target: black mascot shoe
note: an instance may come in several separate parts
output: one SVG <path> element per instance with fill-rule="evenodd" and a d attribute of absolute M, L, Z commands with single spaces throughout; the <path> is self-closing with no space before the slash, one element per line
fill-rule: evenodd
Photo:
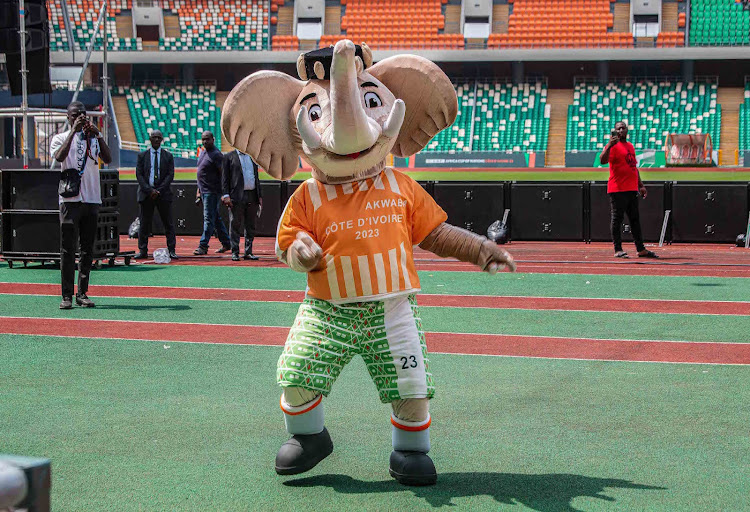
<path fill-rule="evenodd" d="M 393 477 L 401 484 L 411 486 L 421 486 L 434 485 L 437 480 L 437 473 L 433 462 L 427 454 L 421 452 L 411 451 L 400 451 L 394 450 L 390 457 L 390 464 L 389 473 Z"/>
<path fill-rule="evenodd" d="M 302 473 L 311 469 L 333 452 L 333 444 L 327 429 L 324 428 L 319 434 L 302 435 L 300 434 L 294 435 L 285 443 L 280 448 L 276 456 L 275 467 L 277 474 L 284 475 L 292 475 Z"/>

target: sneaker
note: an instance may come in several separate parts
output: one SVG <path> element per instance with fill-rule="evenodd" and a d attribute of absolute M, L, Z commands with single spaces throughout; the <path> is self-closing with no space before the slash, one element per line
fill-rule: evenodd
<path fill-rule="evenodd" d="M 59 307 L 62 310 L 66 310 L 71 309 L 73 308 L 72 301 L 72 297 L 63 297 Z"/>
<path fill-rule="evenodd" d="M 199 247 L 192 253 L 195 255 L 206 255 L 208 252 L 207 248 Z"/>
<path fill-rule="evenodd" d="M 240 261 L 240 257 L 239 254 L 232 254 L 232 261 Z"/>
<path fill-rule="evenodd" d="M 95 303 L 90 299 L 89 299 L 85 293 L 84 294 L 80 294 L 76 295 L 75 301 L 78 306 L 87 307 L 95 307 Z"/>
<path fill-rule="evenodd" d="M 134 258 L 135 260 L 139 260 L 148 259 L 149 255 L 145 252 L 139 252 Z"/>
<path fill-rule="evenodd" d="M 259 259 L 259 257 L 251 253 L 248 253 L 244 255 L 244 259 L 247 260 L 252 260 L 254 261 Z"/>
<path fill-rule="evenodd" d="M 215 251 L 215 253 L 223 253 L 231 251 L 231 246 L 227 245 L 225 245 Z"/>

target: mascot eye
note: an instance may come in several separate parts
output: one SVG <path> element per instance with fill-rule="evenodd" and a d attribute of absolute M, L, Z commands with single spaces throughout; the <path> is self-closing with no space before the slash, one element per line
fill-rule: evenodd
<path fill-rule="evenodd" d="M 309 112 L 309 117 L 312 122 L 314 122 L 320 119 L 322 115 L 322 111 L 320 106 L 317 104 L 315 104 L 310 107 Z"/>
<path fill-rule="evenodd" d="M 379 96 L 375 93 L 370 91 L 365 93 L 364 97 L 365 103 L 368 108 L 376 108 L 382 106 L 382 101 Z"/>

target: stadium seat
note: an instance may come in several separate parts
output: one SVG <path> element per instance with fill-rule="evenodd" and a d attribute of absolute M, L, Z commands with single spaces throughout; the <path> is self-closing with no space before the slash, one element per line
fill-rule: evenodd
<path fill-rule="evenodd" d="M 96 27 L 96 23 L 101 5 L 98 1 L 86 0 L 68 0 L 67 2 L 73 37 L 79 50 L 86 50 Z M 132 0 L 110 0 L 108 14 L 106 21 L 108 34 L 108 50 L 119 51 L 142 51 L 142 43 L 140 38 L 117 38 L 116 17 L 122 10 L 131 8 Z M 102 35 L 101 29 L 94 44 L 94 50 L 102 50 Z"/>
<path fill-rule="evenodd" d="M 216 85 L 197 85 L 193 86 L 177 85 L 162 86 L 149 85 L 140 87 L 128 87 L 118 86 L 115 93 L 126 97 L 137 141 L 143 148 L 148 147 L 148 138 L 151 131 L 157 129 L 161 131 L 164 136 L 163 146 L 177 156 L 186 157 L 196 157 L 198 146 L 201 142 L 201 135 L 204 130 L 211 130 L 216 135 L 216 146 L 221 150 L 220 123 L 220 112 L 216 104 Z"/>
<path fill-rule="evenodd" d="M 744 101 L 740 107 L 739 130 L 739 149 L 744 150 L 750 150 L 750 84 L 745 84 Z"/>
<path fill-rule="evenodd" d="M 613 15 L 610 10 L 610 0 L 515 0 L 508 22 L 508 33 L 494 33 L 489 36 L 487 46 L 494 49 L 548 47 L 568 48 L 579 47 L 633 47 L 633 37 L 631 33 L 618 33 L 607 31 L 613 27 Z"/>
<path fill-rule="evenodd" d="M 549 109 L 546 104 L 547 88 L 546 84 L 539 82 L 515 85 L 503 82 L 469 82 L 455 85 L 459 101 L 459 111 L 455 124 L 437 135 L 426 147 L 425 151 L 457 152 L 480 151 L 546 151 L 549 128 Z"/>
<path fill-rule="evenodd" d="M 230 0 L 225 2 L 217 0 L 167 0 L 164 8 L 179 16 L 180 38 L 161 38 L 159 42 L 159 50 L 195 51 L 216 50 L 222 51 L 231 50 L 249 50 L 258 51 L 268 49 L 269 38 L 268 19 L 268 2 L 261 0 Z"/>
<path fill-rule="evenodd" d="M 744 10 L 742 4 L 731 0 L 692 0 L 690 4 L 690 21 L 689 42 L 691 46 L 698 45 L 750 45 L 750 11 Z"/>
<path fill-rule="evenodd" d="M 321 47 L 329 46 L 344 38 L 350 39 L 357 43 L 365 42 L 373 49 L 403 48 L 446 49 L 461 49 L 465 46 L 463 34 L 447 34 L 439 32 L 444 28 L 445 20 L 442 10 L 443 2 L 439 0 L 411 0 L 407 2 L 396 0 L 342 0 L 341 4 L 345 6 L 345 12 L 341 19 L 341 29 L 346 32 L 338 35 L 324 35 L 319 42 Z"/>
<path fill-rule="evenodd" d="M 64 17 L 61 5 L 61 0 L 48 0 L 48 7 L 49 32 L 50 38 L 50 52 L 62 51 L 66 51 L 70 49 L 67 34 L 65 28 L 65 24 Z"/>
<path fill-rule="evenodd" d="M 639 82 L 610 83 L 605 85 L 589 83 L 578 83 L 575 88 L 573 104 L 569 106 L 568 115 L 566 151 L 598 151 L 607 143 L 615 123 L 622 120 L 627 122 L 629 127 L 629 140 L 637 150 L 650 149 L 662 149 L 666 135 L 670 133 L 709 133 L 715 149 L 720 147 L 721 106 L 716 102 L 717 92 L 717 83 L 668 82 L 637 81 Z"/>

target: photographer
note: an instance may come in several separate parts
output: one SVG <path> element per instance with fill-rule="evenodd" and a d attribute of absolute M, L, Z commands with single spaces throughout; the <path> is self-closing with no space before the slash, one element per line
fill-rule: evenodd
<path fill-rule="evenodd" d="M 622 249 L 621 230 L 624 215 L 627 213 L 639 258 L 659 258 L 656 254 L 646 249 L 643 243 L 642 233 L 640 224 L 638 199 L 639 193 L 645 199 L 647 195 L 647 191 L 640 177 L 633 145 L 627 141 L 628 129 L 626 122 L 621 121 L 616 123 L 609 142 L 603 150 L 600 159 L 601 165 L 609 163 L 610 174 L 607 190 L 611 207 L 611 230 L 616 258 L 629 258 L 628 254 Z"/>
<path fill-rule="evenodd" d="M 98 159 L 108 165 L 111 161 L 111 153 L 102 135 L 86 114 L 85 106 L 76 100 L 67 107 L 67 116 L 71 129 L 56 135 L 51 140 L 50 151 L 56 161 L 61 163 L 63 171 L 75 170 L 80 176 L 80 189 L 77 195 L 70 197 L 59 197 L 60 209 L 62 300 L 59 309 L 71 309 L 74 290 L 75 266 L 76 249 L 80 239 L 80 255 L 78 289 L 75 299 L 77 306 L 94 307 L 95 303 L 87 297 L 90 270 L 91 270 L 99 207 L 101 202 L 100 177 Z"/>

